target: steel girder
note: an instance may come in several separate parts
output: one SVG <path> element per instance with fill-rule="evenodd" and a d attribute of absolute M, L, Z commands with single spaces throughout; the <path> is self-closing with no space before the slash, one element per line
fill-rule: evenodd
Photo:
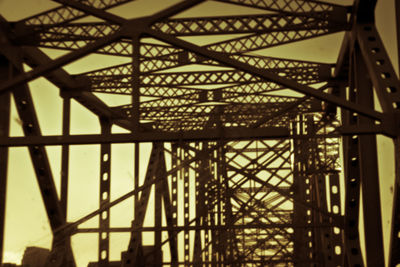
<path fill-rule="evenodd" d="M 253 15 L 179 17 L 180 13 L 202 3 L 213 1 L 186 0 L 150 16 L 130 19 L 111 13 L 107 9 L 131 2 L 126 0 L 99 0 L 77 1 L 55 0 L 61 6 L 12 24 L 2 18 L 0 52 L 3 60 L 0 85 L 2 109 L 0 141 L 1 175 L 0 231 L 4 228 L 5 193 L 8 146 L 28 146 L 54 236 L 53 250 L 47 266 L 74 265 L 69 242 L 70 235 L 90 232 L 99 234 L 98 266 L 110 266 L 109 235 L 114 232 L 130 233 L 131 239 L 121 257 L 120 266 L 315 266 L 384 266 L 378 167 L 375 134 L 383 134 L 393 138 L 398 149 L 400 94 L 399 82 L 374 23 L 375 0 L 358 0 L 351 7 L 310 0 L 217 0 L 238 10 L 242 7 L 257 10 Z M 66 223 L 68 186 L 69 144 L 101 144 L 99 209 L 74 222 Z M 59 88 L 64 101 L 63 136 L 41 136 L 27 82 L 43 76 Z M 264 49 L 322 36 L 346 30 L 338 61 L 331 64 L 273 57 L 261 55 Z M 132 191 L 114 200 L 110 200 L 111 158 L 111 143 L 135 143 L 135 182 Z M 99 117 L 102 130 L 101 135 L 69 135 L 70 99 L 75 99 Z M 68 74 L 62 67 L 89 54 L 111 55 L 131 58 L 131 62 L 74 75 Z M 51 172 L 43 146 L 62 144 L 62 176 L 61 199 L 57 197 Z M 397 163 L 389 265 L 398 265 L 400 197 L 398 169 Z M 110 208 L 132 197 L 135 205 L 132 227 L 110 227 Z M 13 93 L 25 132 L 25 137 L 8 137 L 8 92 Z M 153 145 L 144 182 L 139 184 L 139 144 L 152 141 Z M 125 105 L 110 107 L 101 100 L 101 93 L 131 95 L 131 102 Z M 52 61 L 39 47 L 66 50 L 71 52 Z M 100 222 L 98 228 L 79 228 L 80 224 L 98 215 Z M 358 231 L 360 205 L 364 208 L 365 233 Z M 344 188 L 340 186 L 340 144 L 343 150 Z M 114 124 L 129 130 L 130 134 L 113 134 L 110 127 Z M 364 233 L 366 246 L 366 264 L 361 257 L 360 237 Z M 144 245 L 143 232 L 155 233 L 151 245 Z M 374 110 L 372 89 L 376 93 L 382 112 Z M 101 22 L 79 22 L 86 16 L 96 16 Z M 144 220 L 148 210 L 153 210 L 153 225 Z M 22 72 L 22 63 L 32 66 L 32 71 Z M 195 41 L 198 36 L 211 38 L 208 42 Z M 8 65 L 17 70 L 13 76 L 8 75 Z M 341 108 L 340 118 L 336 118 L 336 107 Z M 364 201 L 359 203 L 360 192 Z"/>

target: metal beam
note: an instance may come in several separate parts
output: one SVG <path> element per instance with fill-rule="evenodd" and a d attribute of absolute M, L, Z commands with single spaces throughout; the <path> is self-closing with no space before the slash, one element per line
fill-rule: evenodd
<path fill-rule="evenodd" d="M 49 221 L 51 230 L 54 236 L 53 241 L 52 252 L 47 260 L 46 266 L 75 266 L 73 256 L 71 251 L 68 237 L 63 236 L 63 234 L 56 234 L 56 229 L 65 225 L 66 221 L 65 215 L 59 201 L 52 173 L 46 151 L 44 146 L 30 146 L 29 151 L 38 183 L 41 194 Z M 26 136 L 41 136 L 41 133 L 33 103 L 28 87 L 26 85 L 22 85 L 13 93 L 19 116 L 23 124 L 23 131 Z"/>
<path fill-rule="evenodd" d="M 102 143 L 100 150 L 100 183 L 99 204 L 100 210 L 104 207 L 109 205 L 110 201 L 111 192 L 110 188 L 111 182 L 111 143 Z M 108 231 L 110 224 L 110 209 L 106 208 L 99 217 L 99 228 L 100 230 L 98 238 L 99 241 L 98 246 L 98 257 L 99 267 L 108 267 L 110 255 L 109 244 L 110 237 Z M 104 137 L 111 134 L 111 125 L 109 121 L 105 119 L 100 119 L 101 129 L 101 133 Z"/>
<path fill-rule="evenodd" d="M 309 139 L 303 140 L 296 140 L 293 145 L 294 154 L 293 171 L 293 182 L 294 192 L 293 196 L 299 201 L 293 201 L 293 223 L 296 224 L 303 225 L 312 222 L 312 214 L 313 212 L 311 208 L 301 204 L 301 202 L 312 205 L 311 198 L 313 179 L 307 175 L 307 171 L 309 168 L 308 164 L 315 161 L 310 147 L 313 142 Z M 300 229 L 294 229 L 293 240 L 294 244 L 293 259 L 296 266 L 302 267 L 308 265 L 303 261 L 316 260 L 315 256 L 312 252 L 315 245 L 312 241 L 311 229 L 304 230 Z M 312 135 L 312 129 L 309 128 L 311 122 L 309 117 L 304 118 L 300 114 L 299 123 L 293 123 L 294 131 L 299 132 L 299 134 L 307 135 L 308 134 Z"/>
<path fill-rule="evenodd" d="M 67 218 L 68 204 L 68 192 L 69 170 L 69 145 L 65 143 L 62 147 L 61 171 L 61 185 L 60 204 L 64 214 L 64 217 Z M 70 118 L 71 106 L 70 108 L 71 100 L 69 97 L 63 98 L 63 119 L 62 132 L 63 136 L 68 136 L 70 133 Z"/>
<path fill-rule="evenodd" d="M 143 227 L 144 220 L 146 213 L 150 195 L 151 190 L 152 186 L 148 186 L 144 188 L 140 197 L 139 202 L 137 206 L 139 210 L 134 214 L 137 214 L 132 223 L 132 231 L 128 249 L 127 253 L 122 257 L 122 267 L 132 267 L 139 264 L 144 259 L 139 257 L 140 255 L 139 253 L 142 248 L 142 232 L 133 231 Z M 162 146 L 164 145 L 161 143 L 153 143 L 153 147 L 151 153 L 147 170 L 144 182 L 146 184 L 155 184 L 158 177 L 156 177 L 157 173 L 159 169 L 160 157 L 160 153 L 163 153 Z"/>
<path fill-rule="evenodd" d="M 379 180 L 376 135 L 363 135 L 359 137 L 358 147 L 361 183 L 363 202 L 364 229 L 365 233 L 366 259 L 366 266 L 385 266 L 384 261 L 382 224 Z M 356 99 L 359 104 L 368 107 L 374 107 L 372 82 L 369 77 L 364 60 L 362 58 L 361 51 L 357 45 L 354 50 L 355 64 L 355 86 L 357 90 L 357 95 Z M 372 124 L 372 120 L 363 116 L 359 116 L 357 125 Z"/>
<path fill-rule="evenodd" d="M 378 32 L 374 24 L 370 23 L 366 24 L 357 25 L 355 32 L 359 46 L 361 50 L 362 56 L 366 66 L 365 71 L 367 71 L 371 79 L 380 102 L 383 111 L 390 114 L 395 112 L 400 113 L 400 84 L 395 71 Z M 396 129 L 398 126 L 393 125 L 392 127 Z"/>
<path fill-rule="evenodd" d="M 325 101 L 372 118 L 376 120 L 383 120 L 385 116 L 380 112 L 375 111 L 375 110 L 358 105 L 339 98 L 330 94 L 319 91 L 306 85 L 300 84 L 294 81 L 287 79 L 269 71 L 260 69 L 234 59 L 222 53 L 211 51 L 191 43 L 163 33 L 148 28 L 144 32 L 153 37 L 178 47 L 191 51 L 200 55 L 217 61 L 223 64 L 249 73 L 272 82 L 279 84 L 303 94 L 314 97 L 320 100 Z"/>
<path fill-rule="evenodd" d="M 388 267 L 397 267 L 400 263 L 400 254 L 397 252 L 400 251 L 400 137 L 396 137 L 394 140 L 395 158 L 395 179 L 393 187 L 393 200 L 392 213 L 391 228 L 389 246 L 389 258 Z M 398 78 L 400 71 L 400 8 L 400 2 L 395 0 L 396 16 L 397 45 L 398 59 Z"/>
<path fill-rule="evenodd" d="M 345 187 L 345 210 L 344 215 L 345 219 L 344 236 L 344 250 L 345 258 L 342 266 L 364 266 L 363 260 L 361 255 L 359 227 L 360 199 L 360 168 L 358 146 L 359 136 L 355 135 L 343 137 L 343 156 Z M 350 56 L 350 71 L 349 75 L 350 79 L 349 84 L 348 96 L 346 96 L 346 89 L 343 84 L 339 89 L 339 96 L 347 99 L 350 101 L 356 101 L 356 94 L 354 76 L 354 59 Z M 357 116 L 349 111 L 342 110 L 341 113 L 343 124 L 352 126 L 357 124 Z"/>
<path fill-rule="evenodd" d="M 18 137 L 0 138 L 0 146 L 21 146 L 44 145 L 57 145 L 68 144 L 72 145 L 85 144 L 95 144 L 112 142 L 113 143 L 128 143 L 160 141 L 170 142 L 181 141 L 197 141 L 221 139 L 227 140 L 266 139 L 271 139 L 295 137 L 291 135 L 289 129 L 282 127 L 270 127 L 253 129 L 249 129 L 238 127 L 231 127 L 229 128 L 223 128 L 220 130 L 215 129 L 205 130 L 198 130 L 182 132 L 169 132 L 155 131 L 121 134 L 99 135 L 79 135 L 57 136 L 34 136 Z M 339 136 L 334 134 L 330 136 Z"/>
<path fill-rule="evenodd" d="M 69 6 L 81 11 L 85 13 L 86 14 L 90 14 L 94 16 L 116 24 L 122 25 L 126 20 L 123 18 L 101 9 L 89 5 L 83 4 L 86 2 L 80 2 L 73 0 L 53 0 L 51 1 L 57 2 L 64 5 L 65 6 Z"/>
<path fill-rule="evenodd" d="M 50 223 L 50 227 L 52 231 L 65 224 L 65 218 L 60 206 L 54 181 L 49 162 L 46 151 L 43 145 L 37 145 L 35 146 L 29 146 L 29 151 L 38 182 L 42 197 L 45 205 L 48 218 Z M 41 137 L 41 132 L 33 102 L 28 86 L 20 86 L 13 94 L 19 116 L 23 125 L 23 130 L 26 137 Z"/>
<path fill-rule="evenodd" d="M 174 228 L 177 224 L 177 212 L 175 208 L 177 204 L 173 202 L 177 200 L 173 196 L 177 194 L 177 188 L 176 186 L 177 180 L 171 181 L 171 195 L 169 189 L 168 182 L 168 177 L 166 169 L 166 163 L 164 153 L 161 153 L 160 164 L 160 174 L 162 195 L 162 199 L 164 204 L 165 210 L 166 224 L 168 228 Z M 178 261 L 178 249 L 177 236 L 177 232 L 168 229 L 169 249 L 170 249 L 172 266 L 175 267 L 177 266 L 176 262 Z M 171 196 L 172 194 L 172 201 L 171 200 Z"/>
<path fill-rule="evenodd" d="M 7 176 L 8 162 L 8 147 L 0 147 L 0 264 L 2 263 L 5 231 L 6 207 Z M 10 119 L 10 94 L 0 95 L 0 136 L 3 138 L 7 138 L 9 135 Z M 0 81 L 8 79 L 10 74 L 11 74 L 10 70 L 12 69 L 8 61 L 4 57 L 0 56 Z"/>

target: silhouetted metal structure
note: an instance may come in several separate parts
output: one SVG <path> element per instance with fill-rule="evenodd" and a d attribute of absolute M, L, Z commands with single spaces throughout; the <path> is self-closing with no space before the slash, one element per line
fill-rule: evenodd
<path fill-rule="evenodd" d="M 86 232 L 99 233 L 98 262 L 89 266 L 273 266 L 384 266 L 384 259 L 377 161 L 376 134 L 383 134 L 394 139 L 398 169 L 400 88 L 398 79 L 374 24 L 375 0 L 357 0 L 351 7 L 311 0 L 215 0 L 246 10 L 230 16 L 179 16 L 181 12 L 207 1 L 185 0 L 150 16 L 126 19 L 106 10 L 130 1 L 126 0 L 55 0 L 59 7 L 17 22 L 0 21 L 1 109 L 0 123 L 1 232 L 4 228 L 5 189 L 8 146 L 28 146 L 54 239 L 53 248 L 45 266 L 75 266 L 69 236 Z M 69 148 L 73 144 L 101 144 L 99 209 L 75 222 L 66 222 L 68 183 Z M 331 64 L 262 56 L 261 50 L 342 31 L 346 31 L 337 62 Z M 42 76 L 59 88 L 63 101 L 62 136 L 42 136 L 27 82 Z M 115 200 L 110 200 L 111 143 L 135 143 L 135 184 L 131 192 Z M 132 62 L 76 75 L 67 73 L 62 66 L 92 53 L 130 57 Z M 70 135 L 70 102 L 73 98 L 99 117 L 101 127 L 101 135 Z M 400 265 L 400 182 L 397 168 L 389 263 L 391 267 Z M 134 198 L 134 219 L 130 228 L 111 228 L 109 208 L 129 198 Z M 62 145 L 62 178 L 61 199 L 58 198 L 44 145 Z M 109 236 L 110 232 L 127 232 L 132 235 L 119 263 L 109 263 Z M 26 137 L 9 137 L 10 94 L 14 98 Z M 95 92 L 132 95 L 131 105 L 109 107 L 96 96 Z M 139 184 L 140 142 L 153 142 L 144 182 Z M 366 265 L 360 248 L 359 207 L 364 206 L 365 248 Z M 71 51 L 55 59 L 50 59 L 40 48 L 44 47 Z M 80 224 L 98 215 L 99 228 L 79 228 Z M 154 232 L 153 246 L 143 245 L 142 232 Z M 125 134 L 111 133 L 111 125 L 117 125 L 131 131 Z M 79 19 L 90 15 L 100 19 L 96 22 L 83 22 Z M 145 223 L 145 215 L 149 209 L 154 222 Z M 374 90 L 382 111 L 374 109 Z M 344 173 L 344 186 L 340 184 L 340 171 Z M 23 64 L 33 69 L 24 72 Z M 154 202 L 148 201 L 153 193 Z M 360 204 L 360 191 L 364 200 Z M 251 7 L 254 13 L 247 15 Z"/>

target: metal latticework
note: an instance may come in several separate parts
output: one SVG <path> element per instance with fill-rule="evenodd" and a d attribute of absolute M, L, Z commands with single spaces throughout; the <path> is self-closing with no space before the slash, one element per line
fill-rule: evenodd
<path fill-rule="evenodd" d="M 71 248 L 71 236 L 89 233 L 98 235 L 98 257 L 88 265 L 101 267 L 116 266 L 326 266 L 385 266 L 376 134 L 384 135 L 394 139 L 396 168 L 388 267 L 400 266 L 400 218 L 399 135 L 400 83 L 376 28 L 374 13 L 377 0 L 349 0 L 346 5 L 314 0 L 182 0 L 150 15 L 132 18 L 119 12 L 134 11 L 138 4 L 133 0 L 52 0 L 59 5 L 52 9 L 19 21 L 8 21 L 1 16 L 0 29 L 0 203 L 0 238 L 4 233 L 8 147 L 28 146 L 53 238 L 51 251 L 44 266 L 74 266 L 79 253 Z M 75 221 L 67 221 L 68 197 L 74 197 L 69 190 L 71 145 L 100 144 L 98 188 L 89 188 L 99 195 L 98 209 Z M 42 135 L 28 82 L 42 76 L 59 89 L 63 102 L 62 135 Z M 111 198 L 112 176 L 112 143 L 133 143 L 134 164 L 133 185 L 129 192 L 116 198 Z M 312 61 L 302 58 L 301 49 L 313 40 L 323 43 L 326 36 L 337 33 L 343 39 L 336 62 Z M 98 117 L 101 134 L 71 134 L 71 100 L 78 102 Z M 100 64 L 78 73 L 69 73 L 62 67 L 89 55 L 102 59 L 106 57 L 119 58 L 119 63 L 104 67 Z M 61 145 L 61 181 L 58 195 L 45 146 Z M 133 218 L 129 227 L 113 227 L 111 208 L 125 201 L 133 201 L 134 209 L 124 212 Z M 110 258 L 110 235 L 114 233 L 124 233 L 130 237 L 118 260 Z M 11 96 L 14 101 L 24 133 L 24 137 L 9 136 Z M 268 51 L 292 44 L 297 59 L 272 56 Z M 104 99 L 127 96 L 127 103 L 112 106 Z M 98 226 L 91 228 L 80 226 L 92 218 L 98 218 Z M 53 60 L 49 51 L 65 52 Z M 151 150 L 148 159 L 144 155 L 144 142 Z M 113 125 L 125 129 L 125 133 L 115 133 Z M 358 231 L 361 219 L 365 231 Z M 145 163 L 146 171 L 138 170 Z"/>

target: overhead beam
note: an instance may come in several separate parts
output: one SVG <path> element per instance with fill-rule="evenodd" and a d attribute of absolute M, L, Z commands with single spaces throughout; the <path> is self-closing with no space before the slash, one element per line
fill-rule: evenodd
<path fill-rule="evenodd" d="M 177 38 L 173 36 L 156 31 L 149 28 L 144 31 L 149 35 L 160 40 L 181 48 L 191 51 L 200 55 L 217 61 L 223 64 L 249 73 L 294 90 L 294 91 L 314 97 L 320 100 L 328 102 L 368 117 L 380 121 L 384 119 L 384 114 L 363 106 L 355 104 L 335 96 L 315 89 L 306 85 L 300 84 L 295 81 L 282 77 L 277 74 L 265 69 L 260 69 L 231 58 L 225 54 L 209 50 L 191 43 Z"/>
<path fill-rule="evenodd" d="M 85 12 L 86 14 L 90 14 L 97 17 L 116 24 L 121 25 L 125 23 L 126 19 L 108 12 L 104 10 L 97 8 L 84 4 L 83 3 L 85 2 L 79 1 L 80 2 L 73 0 L 54 0 L 52 1 L 57 2 L 63 5 L 72 7 L 78 10 Z"/>

